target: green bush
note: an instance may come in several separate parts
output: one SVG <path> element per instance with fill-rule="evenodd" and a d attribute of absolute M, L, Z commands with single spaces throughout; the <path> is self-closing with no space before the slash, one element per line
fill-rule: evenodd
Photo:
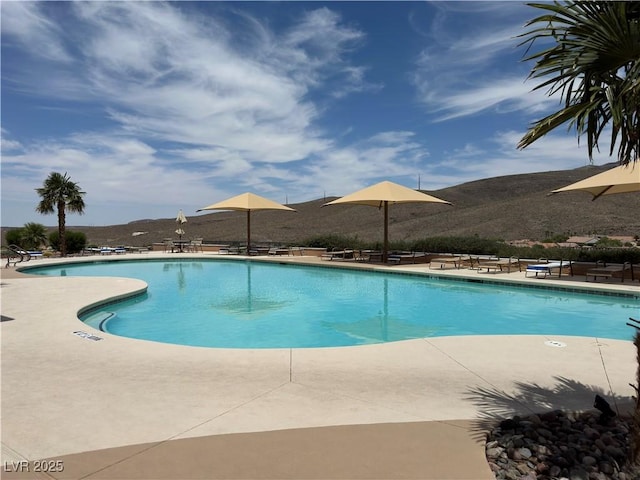
<path fill-rule="evenodd" d="M 83 232 L 79 232 L 67 230 L 65 234 L 67 253 L 73 254 L 74 253 L 78 253 L 85 249 L 87 244 L 87 240 L 86 236 Z M 60 246 L 59 235 L 56 230 L 49 235 L 49 243 L 55 250 L 59 250 Z"/>
<path fill-rule="evenodd" d="M 608 263 L 622 263 L 629 262 L 633 264 L 640 264 L 640 248 L 635 247 L 633 248 L 596 248 L 580 250 L 579 249 L 577 261 L 602 261 Z"/>
<path fill-rule="evenodd" d="M 37 250 L 47 243 L 47 230 L 45 226 L 41 224 L 33 222 L 30 222 L 25 224 L 22 229 L 22 247 L 31 250 Z"/>
<path fill-rule="evenodd" d="M 368 249 L 378 251 L 383 250 L 383 244 L 381 241 L 371 242 L 366 242 L 360 239 L 356 236 L 352 237 L 348 236 L 332 234 L 315 237 L 312 237 L 304 241 L 305 246 L 320 248 L 325 248 L 329 251 L 334 249 L 338 250 L 345 249 Z M 395 241 L 389 243 L 389 251 L 409 251 L 413 249 L 413 245 L 405 241 Z"/>
<path fill-rule="evenodd" d="M 45 226 L 41 224 L 33 222 L 30 222 L 25 224 L 22 228 L 12 229 L 5 234 L 5 239 L 8 245 L 17 245 L 28 250 L 36 250 L 41 248 L 47 242 L 47 230 Z"/>
<path fill-rule="evenodd" d="M 22 230 L 21 228 L 18 228 L 7 231 L 5 235 L 5 238 L 7 245 L 20 245 L 22 242 Z"/>
<path fill-rule="evenodd" d="M 352 248 L 355 249 L 366 248 L 364 244 L 357 237 L 352 237 L 334 234 L 330 234 L 328 235 L 313 237 L 305 240 L 304 245 L 316 248 L 325 248 L 329 251 L 336 249 Z"/>
<path fill-rule="evenodd" d="M 585 249 L 554 246 L 547 248 L 543 245 L 537 244 L 530 247 L 521 247 L 509 245 L 501 240 L 482 238 L 477 236 L 469 237 L 455 237 L 431 237 L 412 242 L 398 241 L 390 242 L 389 251 L 414 251 L 436 253 L 451 253 L 481 255 L 491 255 L 501 257 L 511 257 L 525 259 L 539 259 L 543 258 L 558 260 L 589 261 L 602 261 L 608 263 L 621 263 L 628 262 L 640 265 L 640 248 L 595 248 Z M 360 240 L 356 237 L 351 237 L 339 235 L 326 235 L 309 239 L 303 244 L 312 247 L 323 247 L 329 250 L 346 248 L 382 250 L 382 242 L 367 243 Z"/>
<path fill-rule="evenodd" d="M 477 236 L 471 237 L 455 237 L 430 237 L 414 242 L 411 246 L 410 250 L 416 251 L 438 253 L 458 253 L 479 254 L 498 255 L 500 249 L 507 245 L 499 240 L 482 238 Z"/>
<path fill-rule="evenodd" d="M 609 247 L 622 247 L 623 245 L 621 241 L 616 239 L 612 239 L 608 237 L 604 236 L 606 237 L 601 237 L 596 244 L 596 247 L 600 247 L 604 248 Z"/>

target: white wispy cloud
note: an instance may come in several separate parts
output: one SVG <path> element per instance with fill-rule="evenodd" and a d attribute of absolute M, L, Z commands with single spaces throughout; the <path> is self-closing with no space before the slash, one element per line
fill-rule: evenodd
<path fill-rule="evenodd" d="M 324 82 L 342 78 L 342 87 L 331 94 L 338 97 L 367 88 L 363 66 L 353 64 L 347 56 L 365 37 L 363 32 L 342 24 L 340 16 L 327 8 L 310 9 L 288 29 L 276 33 L 258 19 L 242 12 L 232 20 L 199 16 L 197 11 L 161 2 L 87 2 L 50 6 L 36 2 L 3 9 L 4 38 L 14 38 L 22 42 L 21 49 L 35 55 L 40 43 L 55 46 L 56 54 L 47 54 L 47 75 L 35 78 L 25 75 L 18 79 L 32 97 L 60 98 L 89 103 L 99 102 L 107 128 L 25 145 L 22 153 L 12 155 L 4 142 L 3 174 L 9 177 L 23 164 L 34 165 L 28 176 L 33 179 L 44 178 L 50 170 L 74 169 L 74 178 L 98 201 L 131 199 L 144 184 L 144 203 L 168 202 L 166 193 L 170 184 L 190 185 L 187 194 L 181 193 L 182 200 L 194 206 L 211 199 L 211 183 L 216 185 L 216 197 L 226 195 L 225 182 L 244 183 L 248 189 L 276 190 L 270 182 L 284 181 L 290 174 L 285 167 L 274 166 L 316 157 L 334 148 L 333 143 L 317 126 L 319 110 L 309 98 L 309 92 Z M 54 23 L 49 16 L 68 17 L 68 25 Z M 251 31 L 235 29 L 231 21 L 240 22 Z M 70 82 L 69 60 L 78 78 Z M 26 41 L 34 33 L 38 42 Z M 14 190 L 27 187 L 16 182 Z"/>
<path fill-rule="evenodd" d="M 534 84 L 526 81 L 531 65 L 520 64 L 525 49 L 518 47 L 521 41 L 518 37 L 523 31 L 524 18 L 510 17 L 515 10 L 523 17 L 521 5 L 516 2 L 447 2 L 439 5 L 439 13 L 432 21 L 432 33 L 428 38 L 425 46 L 416 60 L 412 79 L 417 91 L 418 99 L 434 117 L 435 122 L 474 115 L 489 110 L 502 113 L 520 111 L 528 114 L 545 111 L 559 101 L 548 97 L 541 91 L 533 92 Z M 455 28 L 456 15 L 461 9 L 468 12 L 470 8 L 474 14 L 474 23 Z M 512 57 L 513 67 L 505 75 L 504 66 L 505 57 Z M 508 18 L 506 25 L 504 18 Z"/>
<path fill-rule="evenodd" d="M 435 140 L 421 132 L 422 126 L 385 117 L 389 104 L 395 112 L 414 111 L 414 105 L 395 104 L 401 94 L 380 101 L 388 86 L 368 78 L 371 71 L 383 80 L 382 70 L 394 63 L 374 64 L 375 52 L 357 56 L 367 45 L 370 32 L 338 12 L 337 4 L 296 3 L 295 13 L 279 16 L 277 28 L 242 2 L 2 2 L 3 91 L 18 94 L 38 131 L 2 128 L 3 211 L 29 222 L 37 199 L 35 190 L 51 171 L 67 172 L 87 192 L 88 216 L 101 223 L 167 216 L 179 207 L 187 213 L 237 193 L 239 188 L 295 203 L 327 195 L 342 195 L 387 178 L 411 186 L 421 174 L 423 188 L 434 189 L 486 177 L 582 163 L 586 155 L 575 148 L 575 140 L 553 136 L 523 152 L 515 151 L 518 135 L 510 131 L 481 139 L 466 138 L 463 131 L 444 151 L 433 152 Z M 424 123 L 444 124 L 488 112 L 542 112 L 550 101 L 541 93 L 531 94 L 524 67 L 502 72 L 499 60 L 510 54 L 517 64 L 514 36 L 520 26 L 510 19 L 510 2 L 434 2 L 435 16 L 421 34 L 425 46 L 416 61 L 411 84 L 404 84 L 406 65 L 392 71 L 402 93 L 415 91 L 426 112 Z M 346 99 L 363 99 L 361 116 L 333 125 L 332 106 L 349 115 Z M 452 28 L 450 22 L 471 8 L 477 18 L 472 28 Z M 52 133 L 40 125 L 50 118 L 67 122 Z M 377 126 L 363 125 L 375 116 Z"/>
<path fill-rule="evenodd" d="M 48 18 L 42 10 L 50 8 L 46 5 L 38 6 L 31 2 L 5 2 L 2 6 L 2 27 L 3 33 L 11 37 L 13 42 L 19 43 L 26 47 L 30 55 L 57 62 L 69 63 L 73 61 L 73 57 L 68 53 L 61 38 L 64 33 L 58 24 Z"/>

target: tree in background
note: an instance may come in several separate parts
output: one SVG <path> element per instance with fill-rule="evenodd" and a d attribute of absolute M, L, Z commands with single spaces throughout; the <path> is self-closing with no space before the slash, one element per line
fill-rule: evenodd
<path fill-rule="evenodd" d="M 46 227 L 40 223 L 29 222 L 24 224 L 24 226 L 18 230 L 19 235 L 17 244 L 28 250 L 37 250 L 47 243 L 47 227 Z"/>
<path fill-rule="evenodd" d="M 65 233 L 66 223 L 66 211 L 82 214 L 84 213 L 85 204 L 83 198 L 86 192 L 82 192 L 76 183 L 71 181 L 66 172 L 64 175 L 56 172 L 52 172 L 43 183 L 43 187 L 35 189 L 41 199 L 35 211 L 44 214 L 50 214 L 57 210 L 58 220 L 58 233 L 60 241 L 60 251 L 62 257 L 66 256 L 66 237 Z"/>
<path fill-rule="evenodd" d="M 87 240 L 86 235 L 82 232 L 66 230 L 65 233 L 65 243 L 68 254 L 78 253 L 85 249 L 87 245 Z M 49 236 L 49 242 L 52 247 L 59 250 L 61 245 L 59 233 L 54 231 Z"/>
<path fill-rule="evenodd" d="M 13 229 L 6 232 L 5 237 L 6 243 L 9 245 L 16 245 L 20 246 L 22 242 L 22 228 L 15 228 L 17 229 Z"/>
<path fill-rule="evenodd" d="M 640 150 L 640 2 L 596 1 L 568 1 L 549 3 L 532 3 L 528 5 L 547 11 L 526 24 L 533 29 L 520 36 L 525 38 L 521 45 L 528 45 L 528 51 L 536 41 L 544 43 L 544 49 L 524 58 L 525 61 L 536 61 L 528 78 L 541 80 L 534 90 L 548 88 L 549 96 L 560 93 L 564 106 L 558 111 L 534 123 L 518 144 L 518 148 L 524 149 L 560 125 L 567 123 L 570 130 L 575 127 L 579 138 L 586 135 L 589 158 L 592 162 L 594 149 L 599 150 L 598 142 L 605 127 L 611 127 L 610 156 L 618 143 L 618 160 L 622 165 L 637 161 Z"/>

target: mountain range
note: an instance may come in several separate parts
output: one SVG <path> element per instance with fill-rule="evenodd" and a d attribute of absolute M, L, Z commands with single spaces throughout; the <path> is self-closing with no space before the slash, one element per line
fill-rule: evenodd
<path fill-rule="evenodd" d="M 435 236 L 475 236 L 507 240 L 529 239 L 540 240 L 556 234 L 577 235 L 640 235 L 640 193 L 605 196 L 593 201 L 588 193 L 574 192 L 549 195 L 551 191 L 613 167 L 611 163 L 604 166 L 587 166 L 571 170 L 512 175 L 478 180 L 439 190 L 425 192 L 450 202 L 452 206 L 437 204 L 397 204 L 389 206 L 389 237 L 391 241 L 400 240 L 412 241 Z M 382 241 L 383 213 L 379 208 L 354 205 L 322 206 L 337 197 L 327 197 L 303 203 L 288 205 L 297 212 L 277 211 L 254 211 L 251 215 L 251 244 L 304 244 L 311 238 L 332 235 L 350 236 L 368 242 Z M 66 226 L 71 230 L 85 232 L 89 244 L 145 246 L 169 237 L 177 238 L 175 218 L 137 220 L 126 224 L 106 226 Z M 225 211 L 191 216 L 186 212 L 188 222 L 182 226 L 185 232 L 184 238 L 203 237 L 205 242 L 220 243 L 244 242 L 246 238 L 246 213 Z"/>

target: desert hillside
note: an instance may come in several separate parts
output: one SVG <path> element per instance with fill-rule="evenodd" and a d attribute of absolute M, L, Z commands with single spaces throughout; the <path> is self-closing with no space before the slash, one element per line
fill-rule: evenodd
<path fill-rule="evenodd" d="M 640 235 L 640 193 L 606 196 L 592 202 L 588 193 L 565 193 L 549 196 L 548 192 L 615 166 L 611 164 L 603 167 L 584 167 L 573 170 L 515 175 L 479 180 L 436 191 L 426 192 L 451 202 L 453 206 L 433 204 L 412 204 L 390 205 L 389 240 L 412 240 L 435 236 L 478 236 L 512 240 L 525 238 L 539 240 L 550 234 Z M 355 236 L 366 241 L 382 240 L 383 212 L 375 208 L 363 206 L 321 206 L 334 198 L 328 198 L 291 205 L 298 212 L 263 211 L 251 212 L 252 243 L 265 243 L 302 244 L 309 238 L 330 234 Z M 84 231 L 90 244 L 140 246 L 162 241 L 166 237 L 175 237 L 175 218 L 136 221 L 126 224 L 101 227 L 67 226 L 70 230 Z M 242 212 L 213 212 L 194 216 L 187 215 L 188 221 L 184 226 L 186 238 L 203 237 L 206 242 L 242 242 L 246 237 L 246 214 Z M 135 232 L 147 232 L 141 235 L 133 235 Z"/>

